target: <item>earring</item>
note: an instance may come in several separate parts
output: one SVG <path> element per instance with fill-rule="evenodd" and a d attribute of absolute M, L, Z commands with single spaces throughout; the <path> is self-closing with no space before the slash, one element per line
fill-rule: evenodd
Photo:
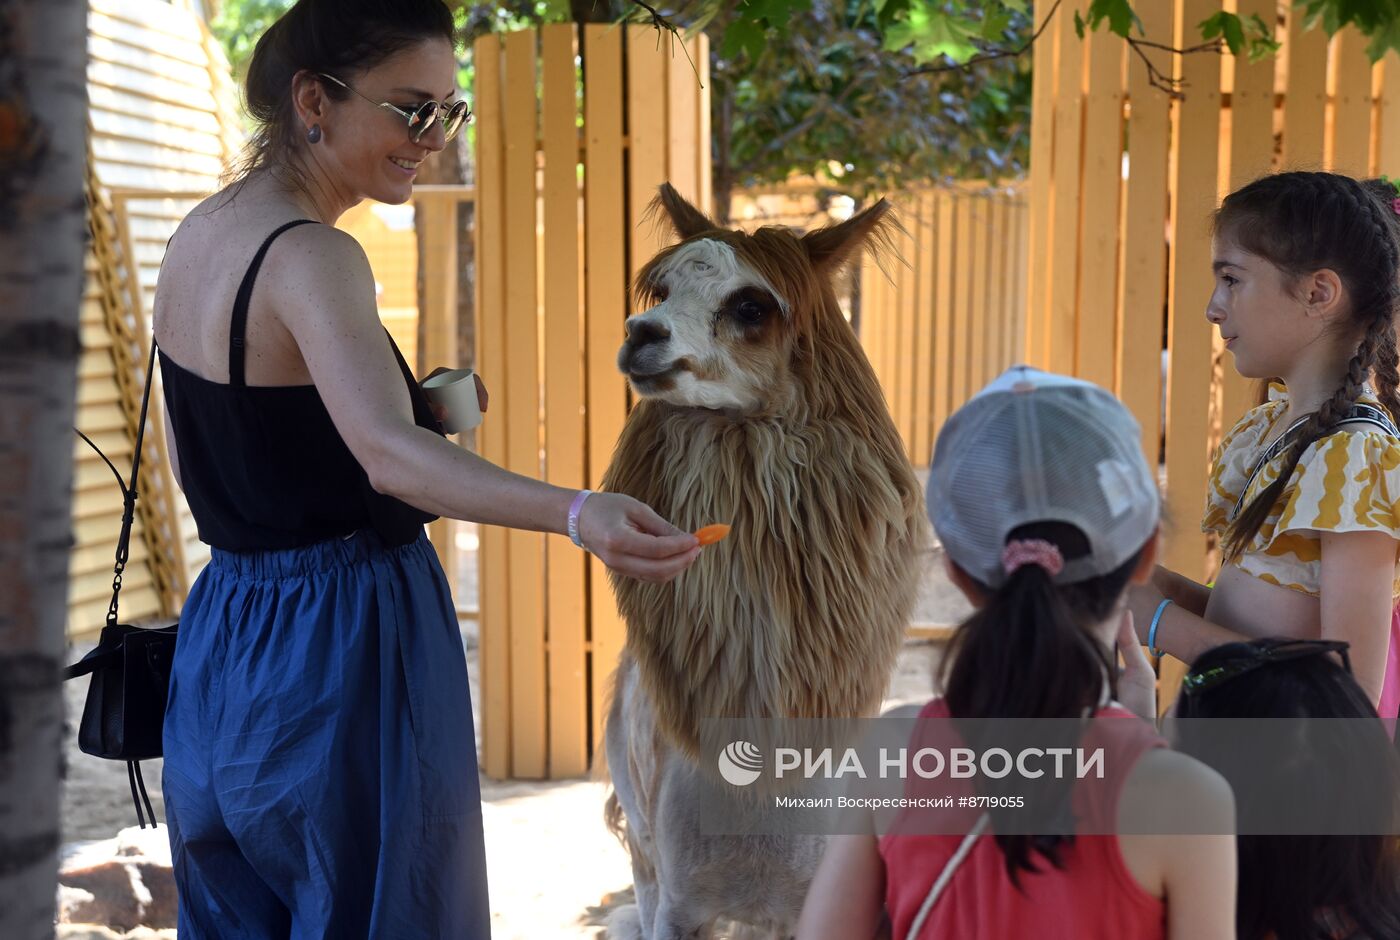
<path fill-rule="evenodd" d="M 307 139 L 309 143 L 314 144 L 319 142 L 322 137 L 322 131 L 319 125 L 313 125 L 307 133 Z"/>

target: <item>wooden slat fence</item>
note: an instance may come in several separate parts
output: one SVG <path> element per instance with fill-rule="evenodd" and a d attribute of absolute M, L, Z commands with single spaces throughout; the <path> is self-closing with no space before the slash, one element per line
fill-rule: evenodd
<path fill-rule="evenodd" d="M 1297 8 L 1270 0 L 1226 0 L 1225 8 L 1277 23 L 1284 46 L 1276 58 L 1252 64 L 1225 54 L 1178 55 L 1148 49 L 1160 69 L 1183 80 L 1184 98 L 1175 101 L 1149 85 L 1145 64 L 1114 36 L 1076 37 L 1072 17 L 1084 4 L 1064 4 L 1035 46 L 1025 344 L 1016 347 L 1031 363 L 1098 381 L 1118 392 L 1142 423 L 1144 451 L 1164 468 L 1167 515 L 1165 564 L 1195 577 L 1210 578 L 1215 562 L 1213 547 L 1199 530 L 1211 451 L 1221 435 L 1253 402 L 1254 384 L 1238 376 L 1203 314 L 1212 288 L 1209 226 L 1211 214 L 1225 193 L 1272 169 L 1328 169 L 1361 177 L 1400 170 L 1400 121 L 1394 109 L 1400 90 L 1400 58 L 1392 53 L 1373 66 L 1365 55 L 1366 40 L 1351 28 L 1329 39 L 1319 30 L 1303 30 Z M 1181 48 L 1199 42 L 1197 24 L 1222 7 L 1211 0 L 1166 0 L 1136 5 L 1146 37 Z M 1181 665 L 1163 668 L 1172 688 Z"/>
<path fill-rule="evenodd" d="M 645 27 L 555 25 L 476 41 L 478 182 L 477 255 L 478 363 L 501 393 L 492 402 L 492 420 L 482 424 L 479 441 L 481 455 L 508 469 L 567 487 L 597 487 L 627 415 L 630 393 L 615 364 L 627 314 L 630 277 L 662 246 L 660 231 L 642 218 L 659 184 L 668 180 L 697 205 L 709 205 L 708 54 L 703 36 L 689 42 L 689 57 Z M 483 526 L 480 557 L 483 768 L 491 777 L 570 777 L 586 771 L 598 739 L 610 677 L 622 647 L 623 629 L 603 565 L 560 537 Z"/>
<path fill-rule="evenodd" d="M 909 458 L 916 467 L 928 467 L 936 434 L 949 414 L 989 380 L 1024 357 L 1026 259 L 1031 204 L 1019 190 L 971 185 L 914 190 L 891 198 L 905 231 L 896 240 L 897 257 L 864 259 L 860 270 L 859 335 L 880 381 Z"/>

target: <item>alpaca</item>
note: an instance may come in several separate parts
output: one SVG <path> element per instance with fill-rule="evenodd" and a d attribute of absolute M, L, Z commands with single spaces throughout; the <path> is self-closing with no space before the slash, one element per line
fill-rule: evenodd
<path fill-rule="evenodd" d="M 836 300 L 832 280 L 867 244 L 887 244 L 890 206 L 883 200 L 847 221 L 803 236 L 772 226 L 750 234 L 721 229 L 666 184 L 656 199 L 681 241 L 659 253 L 638 275 L 636 292 L 651 308 L 628 319 L 618 363 L 639 399 L 623 430 L 602 488 L 636 497 L 685 530 L 716 522 L 732 524 L 731 533 L 670 584 L 611 578 L 627 630 L 605 733 L 605 755 L 615 791 L 606 816 L 631 853 L 638 904 L 615 913 L 609 935 L 664 940 L 707 936 L 720 916 L 786 936 L 792 931 L 825 841 L 818 835 L 721 836 L 701 834 L 717 806 L 744 831 L 780 832 L 771 797 L 725 784 L 716 770 L 717 742 L 705 739 L 706 718 L 857 718 L 878 710 L 913 606 L 927 535 L 922 493 L 886 407 L 878 382 Z"/>

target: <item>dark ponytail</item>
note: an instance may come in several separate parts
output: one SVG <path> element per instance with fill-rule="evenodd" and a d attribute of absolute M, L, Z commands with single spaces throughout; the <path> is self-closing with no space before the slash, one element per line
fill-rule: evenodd
<path fill-rule="evenodd" d="M 1225 235 L 1247 252 L 1263 257 L 1289 276 L 1300 277 L 1325 268 L 1337 272 L 1351 300 L 1351 324 L 1362 328 L 1362 336 L 1343 382 L 1330 399 L 1310 415 L 1286 455 L 1279 476 L 1240 512 L 1224 537 L 1226 559 L 1235 560 L 1251 542 L 1270 515 L 1304 453 L 1316 441 L 1327 434 L 1362 392 L 1362 387 L 1374 372 L 1379 399 L 1394 419 L 1400 419 L 1400 359 L 1396 346 L 1395 317 L 1400 291 L 1400 231 L 1393 205 L 1398 194 L 1389 184 L 1379 180 L 1362 182 L 1335 173 L 1295 172 L 1264 176 L 1226 197 L 1215 217 L 1215 233 Z"/>
<path fill-rule="evenodd" d="M 292 102 L 292 79 L 301 70 L 326 73 L 347 81 L 418 42 L 439 37 L 455 43 L 454 16 L 441 0 L 300 0 L 260 36 L 250 60 L 244 87 L 245 105 L 256 126 L 240 159 L 228 174 L 231 181 L 243 180 L 253 171 L 272 164 L 283 165 L 303 137 Z M 350 93 L 331 82 L 325 82 L 325 93 L 334 100 L 344 100 Z"/>
<path fill-rule="evenodd" d="M 1098 705 L 1106 678 L 1110 695 L 1116 696 L 1116 664 L 1103 646 L 1085 629 L 1110 617 L 1141 557 L 1141 551 L 1110 574 L 1068 585 L 1055 585 L 1046 569 L 1030 563 L 1019 568 L 997 589 L 979 585 L 986 603 L 956 630 L 942 668 L 942 685 L 950 715 L 967 730 L 964 736 L 976 750 L 993 744 L 975 739 L 995 722 L 978 725 L 979 719 L 1047 719 L 1047 733 L 1058 734 Z M 1002 834 L 998 815 L 1011 817 L 1022 810 L 991 810 L 993 827 L 1013 884 L 1021 871 L 1039 871 L 1032 854 L 1038 853 L 1059 867 L 1061 846 L 1074 838 L 1068 835 Z M 1067 562 L 1090 554 L 1086 535 L 1073 525 L 1046 522 L 1022 526 L 1008 535 L 1008 541 L 1038 539 L 1053 543 Z M 1068 821 L 1072 779 L 1046 780 L 1037 785 L 1035 798 L 1052 817 Z M 984 784 L 990 796 L 1003 783 L 1011 787 L 1025 782 L 1009 778 Z"/>

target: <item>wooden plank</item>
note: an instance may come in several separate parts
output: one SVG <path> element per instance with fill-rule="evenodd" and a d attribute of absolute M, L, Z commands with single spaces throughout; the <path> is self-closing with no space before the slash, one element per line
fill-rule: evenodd
<path fill-rule="evenodd" d="M 674 170 L 667 163 L 668 141 L 675 143 L 677 130 L 667 119 L 667 74 L 672 68 L 669 42 L 658 49 L 657 31 L 649 26 L 633 25 L 627 28 L 627 79 L 629 218 L 629 281 L 633 280 L 644 264 L 652 258 L 669 239 L 670 234 L 664 217 L 644 218 L 647 207 L 656 197 L 660 186 Z"/>
<path fill-rule="evenodd" d="M 94 154 L 99 164 L 104 167 L 116 163 L 183 173 L 202 174 L 212 179 L 217 178 L 223 168 L 219 157 L 172 149 L 164 146 L 117 139 L 94 135 L 91 139 Z"/>
<path fill-rule="evenodd" d="M 476 161 L 479 198 L 474 235 L 478 272 L 476 280 L 478 327 L 477 361 L 483 374 L 494 377 L 497 386 L 506 381 L 504 269 L 504 163 L 501 43 L 498 36 L 486 35 L 474 43 L 476 70 Z M 511 705 L 509 561 L 506 529 L 494 526 L 481 526 L 479 561 L 483 772 L 497 779 L 511 776 Z M 499 412 L 482 424 L 477 440 L 482 457 L 502 465 L 506 456 L 506 423 Z"/>
<path fill-rule="evenodd" d="M 88 18 L 88 33 L 90 38 L 97 37 L 150 51 L 164 57 L 197 66 L 202 69 L 206 67 L 207 58 L 200 42 L 192 37 L 179 38 L 124 20 L 114 18 L 92 9 Z"/>
<path fill-rule="evenodd" d="M 195 109 L 210 114 L 215 112 L 217 103 L 208 88 L 192 88 L 175 81 L 137 69 L 97 60 L 89 60 L 87 68 L 88 83 L 121 90 L 129 95 L 141 97 L 157 103 Z"/>
<path fill-rule="evenodd" d="M 589 24 L 584 27 L 584 59 L 587 78 L 584 93 L 585 126 L 586 397 L 590 486 L 596 489 L 608 465 L 626 417 L 627 387 L 614 362 L 623 336 L 622 322 L 626 307 L 626 240 L 623 185 L 622 68 L 622 33 L 611 25 Z M 603 710 L 626 633 L 601 560 L 591 556 L 589 570 L 591 654 L 590 703 L 594 747 L 601 743 Z"/>
<path fill-rule="evenodd" d="M 1052 219 L 1048 263 L 1055 273 L 1050 293 L 1047 337 L 1046 364 L 1051 371 L 1077 375 L 1076 340 L 1078 325 L 1078 254 L 1081 228 L 1083 93 L 1084 43 L 1065 34 L 1061 40 L 1057 65 L 1058 82 L 1056 96 Z"/>
<path fill-rule="evenodd" d="M 648 26 L 639 26 L 634 29 L 649 33 L 655 54 L 663 56 L 668 73 L 665 80 L 666 106 L 665 121 L 668 138 L 665 167 L 672 185 L 688 200 L 694 202 L 700 198 L 696 152 L 701 144 L 697 138 L 700 89 L 697 76 L 683 43 Z M 635 111 L 629 111 L 629 128 L 640 118 Z"/>
<path fill-rule="evenodd" d="M 1378 97 L 1378 122 L 1376 148 L 1376 167 L 1372 173 L 1395 177 L 1400 169 L 1400 54 L 1389 50 L 1380 63 L 1380 93 Z"/>
<path fill-rule="evenodd" d="M 1231 104 L 1228 188 L 1233 191 L 1273 169 L 1273 122 L 1275 106 L 1274 86 L 1275 70 L 1273 61 L 1268 59 L 1251 64 L 1246 57 L 1228 57 L 1227 64 L 1233 66 L 1234 82 Z M 1252 383 L 1234 370 L 1231 356 L 1225 355 L 1222 388 L 1222 420 L 1227 428 L 1252 405 Z M 1239 0 L 1240 15 L 1245 16 L 1257 15 L 1268 20 L 1273 16 L 1274 0 Z"/>
<path fill-rule="evenodd" d="M 1062 16 L 1056 15 L 1032 49 L 1033 76 L 1030 163 L 1027 278 L 1024 349 L 1015 358 L 1040 367 L 1046 363 L 1046 341 L 1049 300 L 1054 275 L 1050 250 L 1053 219 L 1055 133 L 1058 73 L 1057 62 Z M 1034 17 L 1038 23 L 1053 4 L 1052 0 L 1038 0 L 1034 4 Z"/>
<path fill-rule="evenodd" d="M 989 208 L 987 196 L 979 193 L 968 197 L 971 215 L 971 231 L 972 239 L 969 272 L 971 289 L 969 321 L 968 370 L 968 398 L 987 383 L 986 367 L 987 323 L 990 315 L 987 304 L 987 281 L 989 237 Z"/>
<path fill-rule="evenodd" d="M 913 375 L 914 299 L 917 288 L 916 255 L 913 233 L 917 227 L 916 208 L 906 196 L 900 200 L 901 220 L 905 230 L 899 237 L 900 251 L 902 262 L 898 269 L 898 290 L 894 312 L 897 325 L 892 332 L 895 384 L 894 414 L 906 455 L 912 462 L 913 402 Z"/>
<path fill-rule="evenodd" d="M 202 59 L 194 64 L 181 57 L 168 56 L 142 43 L 131 43 L 112 40 L 89 31 L 88 40 L 89 61 L 102 62 L 142 72 L 152 76 L 178 82 L 192 89 L 207 91 L 212 89 L 211 77 L 206 62 Z"/>
<path fill-rule="evenodd" d="M 1122 185 L 1123 134 L 1123 67 L 1127 49 L 1121 38 L 1105 30 L 1097 30 L 1087 41 L 1089 59 L 1084 131 L 1081 240 L 1078 272 L 1079 290 L 1075 361 L 1079 377 L 1115 391 L 1115 347 L 1117 336 L 1117 268 L 1120 190 Z"/>
<path fill-rule="evenodd" d="M 1303 29 L 1303 11 L 1291 6 L 1288 11 L 1286 80 L 1281 167 L 1288 170 L 1321 169 L 1324 157 L 1324 134 L 1327 100 L 1327 68 L 1328 48 L 1327 37 L 1321 28 L 1307 30 Z"/>
<path fill-rule="evenodd" d="M 985 373 L 989 380 L 1007 369 L 1007 340 L 1011 327 L 1008 308 L 1009 247 L 1006 200 L 999 192 L 989 195 L 988 286 L 988 328 Z"/>
<path fill-rule="evenodd" d="M 935 442 L 939 431 L 951 412 L 952 387 L 955 352 L 953 345 L 953 319 L 955 272 L 955 239 L 956 205 L 952 193 L 944 187 L 936 191 L 937 213 L 937 226 L 933 308 L 934 313 L 933 346 L 935 353 L 933 383 L 933 435 Z"/>
<path fill-rule="evenodd" d="M 187 130 L 178 130 L 169 125 L 163 125 L 116 112 L 91 109 L 89 116 L 92 126 L 94 140 L 105 139 L 137 142 L 161 146 L 169 150 L 202 155 L 222 160 L 223 147 L 218 137 L 203 131 Z"/>
<path fill-rule="evenodd" d="M 1178 75 L 1191 87 L 1191 94 L 1177 104 L 1175 179 L 1173 185 L 1169 311 L 1170 363 L 1168 384 L 1166 540 L 1165 565 L 1194 579 L 1205 579 L 1206 542 L 1198 523 L 1205 500 L 1210 455 L 1208 413 L 1211 390 L 1211 329 L 1202 314 L 1212 289 L 1210 242 L 1204 224 L 1217 203 L 1220 68 L 1204 56 L 1178 56 Z M 1183 0 L 1177 23 L 1177 46 L 1188 44 L 1196 24 L 1213 13 L 1211 0 Z M 1176 666 L 1163 664 L 1167 696 L 1174 694 Z"/>
<path fill-rule="evenodd" d="M 1129 119 L 1128 144 L 1130 174 L 1124 189 L 1123 228 L 1118 300 L 1122 326 L 1117 350 L 1118 366 L 1115 383 L 1125 404 L 1137 418 L 1142 429 L 1144 451 L 1151 467 L 1157 465 L 1161 432 L 1161 408 L 1162 396 L 1161 361 L 1167 269 L 1167 246 L 1163 235 L 1167 221 L 1170 121 L 1169 99 L 1151 86 L 1145 65 L 1138 60 L 1129 60 L 1129 93 L 1132 107 Z M 1150 35 L 1171 35 L 1173 10 L 1166 4 L 1147 4 L 1139 12 Z"/>
<path fill-rule="evenodd" d="M 915 303 L 915 336 L 912 352 L 914 359 L 914 426 L 912 463 L 917 467 L 928 467 L 932 450 L 933 376 L 937 353 L 934 342 L 934 280 L 937 245 L 936 195 L 926 188 L 918 194 L 920 212 L 916 232 L 917 293 Z"/>
<path fill-rule="evenodd" d="M 970 364 L 971 347 L 970 326 L 973 281 L 971 260 L 973 248 L 972 201 L 964 192 L 954 190 L 953 195 L 956 225 L 954 268 L 959 272 L 954 285 L 950 350 L 952 355 L 950 413 L 960 407 L 969 398 L 971 381 Z"/>
<path fill-rule="evenodd" d="M 1325 162 L 1330 170 L 1362 178 L 1369 172 L 1372 111 L 1372 67 L 1366 52 L 1368 41 L 1355 27 L 1346 27 L 1334 37 L 1331 44 L 1332 58 L 1330 65 L 1333 90 L 1332 99 L 1332 135 L 1326 146 Z"/>
<path fill-rule="evenodd" d="M 696 109 L 697 129 L 695 140 L 702 143 L 695 150 L 699 205 L 713 217 L 714 209 L 711 148 L 711 120 L 709 92 L 700 92 L 699 105 Z M 710 89 L 710 46 L 708 36 L 702 31 L 691 40 L 691 56 L 699 71 L 699 85 L 701 89 Z"/>
<path fill-rule="evenodd" d="M 194 15 L 187 10 L 181 10 L 168 3 L 157 0 L 91 0 L 89 7 L 92 14 L 100 14 L 128 22 L 173 38 L 198 42 L 200 34 Z"/>
<path fill-rule="evenodd" d="M 534 478 L 540 475 L 538 316 L 536 288 L 536 171 L 537 121 L 535 32 L 526 30 L 506 34 L 504 50 L 506 101 L 504 124 L 505 313 L 506 321 L 507 470 Z M 508 532 L 511 605 L 511 649 L 512 777 L 538 779 L 547 774 L 546 668 L 545 659 L 543 534 L 513 529 Z"/>
<path fill-rule="evenodd" d="M 583 411 L 582 323 L 579 284 L 581 261 L 578 227 L 579 213 L 577 110 L 575 80 L 576 29 L 571 23 L 543 26 L 541 126 L 544 156 L 543 187 L 543 284 L 545 360 L 546 477 L 548 483 L 577 490 L 585 487 L 585 441 L 580 416 Z M 585 774 L 589 766 L 586 640 L 586 556 L 564 538 L 551 538 L 547 544 L 546 618 L 548 650 L 548 685 L 549 775 L 553 778 Z"/>
<path fill-rule="evenodd" d="M 217 118 L 212 112 L 182 103 L 164 103 L 119 87 L 88 83 L 89 109 L 95 112 L 107 112 L 148 121 L 169 129 L 169 133 L 194 132 L 217 135 L 222 132 Z"/>
<path fill-rule="evenodd" d="M 887 407 L 890 401 L 888 373 L 884 357 L 885 317 L 885 296 L 888 290 L 888 281 L 885 269 L 898 263 L 887 253 L 880 263 L 872 263 L 862 284 L 861 340 L 876 375 Z"/>

